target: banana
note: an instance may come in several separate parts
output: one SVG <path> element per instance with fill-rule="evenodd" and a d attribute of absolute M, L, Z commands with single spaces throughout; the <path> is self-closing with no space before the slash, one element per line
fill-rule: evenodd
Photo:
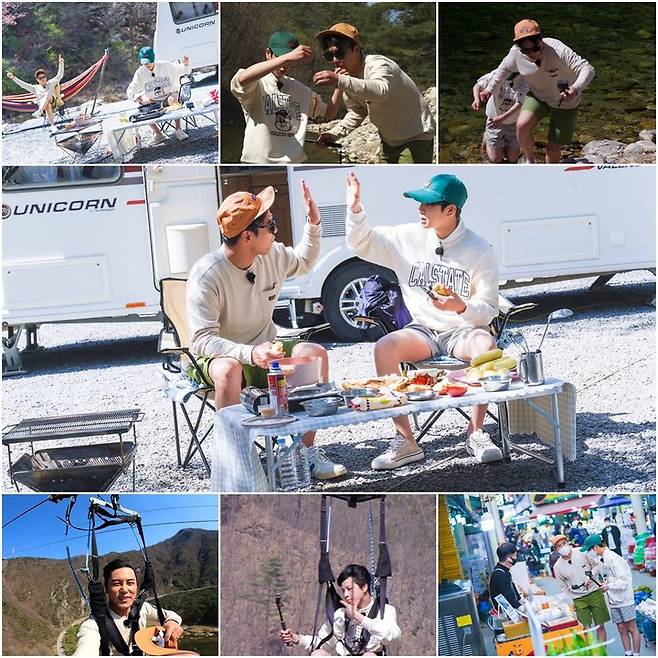
<path fill-rule="evenodd" d="M 499 359 L 503 356 L 503 351 L 500 349 L 495 349 L 487 352 L 472 359 L 470 363 L 471 367 L 475 367 L 485 363 Z"/>

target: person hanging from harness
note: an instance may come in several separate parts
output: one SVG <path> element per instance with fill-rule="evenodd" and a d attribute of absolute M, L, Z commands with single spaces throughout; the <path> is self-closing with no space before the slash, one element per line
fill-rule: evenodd
<path fill-rule="evenodd" d="M 363 565 L 351 564 L 346 566 L 337 578 L 337 583 L 342 595 L 337 604 L 332 628 L 327 621 L 321 627 L 317 636 L 300 634 L 289 630 L 281 630 L 279 634 L 282 642 L 288 645 L 297 645 L 308 651 L 317 646 L 309 655 L 316 656 L 341 655 L 360 655 L 369 656 L 390 654 L 401 638 L 401 631 L 397 622 L 397 612 L 395 607 L 386 602 L 383 618 L 378 615 L 375 598 L 370 591 L 370 573 Z"/>
<path fill-rule="evenodd" d="M 56 124 L 54 112 L 58 110 L 64 103 L 61 97 L 60 82 L 64 74 L 64 59 L 61 53 L 58 57 L 58 70 L 56 75 L 49 80 L 44 69 L 40 68 L 35 71 L 36 84 L 27 83 L 17 77 L 10 71 L 7 72 L 7 77 L 20 87 L 35 95 L 38 108 L 33 114 L 36 119 L 45 114 L 47 120 L 51 127 L 51 132 L 55 133 L 59 130 Z"/>
<path fill-rule="evenodd" d="M 103 628 L 103 635 L 109 634 L 109 655 L 134 655 L 133 643 L 135 630 L 135 625 L 131 623 L 131 614 L 138 599 L 139 587 L 135 568 L 127 561 L 120 559 L 115 559 L 105 565 L 103 572 L 105 590 L 107 594 L 107 621 L 113 624 L 130 653 L 124 653 L 115 646 L 112 635 L 108 633 L 109 627 Z M 172 639 L 177 641 L 183 634 L 181 617 L 173 611 L 162 609 L 164 623 L 160 624 L 157 608 L 143 600 L 135 623 L 139 629 L 161 625 L 164 629 L 164 646 Z M 102 635 L 97 621 L 93 615 L 81 623 L 77 635 L 78 641 L 74 656 L 108 655 L 102 652 Z"/>

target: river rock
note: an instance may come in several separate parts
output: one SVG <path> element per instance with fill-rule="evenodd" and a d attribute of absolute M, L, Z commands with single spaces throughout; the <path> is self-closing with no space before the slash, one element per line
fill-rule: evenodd
<path fill-rule="evenodd" d="M 592 157 L 592 156 L 600 158 L 606 164 L 618 162 L 622 155 L 626 145 L 621 142 L 606 139 L 602 140 L 595 140 L 587 143 L 583 148 L 581 152 L 582 156 Z"/>
<path fill-rule="evenodd" d="M 350 163 L 375 164 L 379 162 L 379 155 L 381 144 L 377 128 L 366 118 L 362 124 L 348 135 L 340 139 L 342 146 L 342 156 L 343 162 Z M 338 124 L 338 120 L 326 123 L 308 123 L 307 136 L 311 139 L 316 139 L 319 134 L 328 130 Z M 437 105 L 437 87 L 431 87 L 422 93 L 436 121 Z"/>
<path fill-rule="evenodd" d="M 640 131 L 639 136 L 640 140 L 653 142 L 655 145 L 656 139 L 656 130 L 645 129 L 645 130 Z"/>
<path fill-rule="evenodd" d="M 655 162 L 656 144 L 652 141 L 646 140 L 642 140 L 629 144 L 624 148 L 623 155 L 621 162 L 628 163 L 648 163 Z"/>

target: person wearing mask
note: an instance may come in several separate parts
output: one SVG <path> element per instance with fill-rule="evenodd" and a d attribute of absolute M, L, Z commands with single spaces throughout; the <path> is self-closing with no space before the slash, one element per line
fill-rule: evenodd
<path fill-rule="evenodd" d="M 584 526 L 583 522 L 582 521 L 577 523 L 577 529 L 579 536 L 579 542 L 578 540 L 579 545 L 583 545 L 586 539 L 589 535 L 589 533 L 585 527 Z"/>
<path fill-rule="evenodd" d="M 609 549 L 617 554 L 617 555 L 622 556 L 621 540 L 621 533 L 619 528 L 611 523 L 611 518 L 608 516 L 604 518 L 605 526 L 601 534 L 601 535 L 605 544 Z"/>
<path fill-rule="evenodd" d="M 600 586 L 601 591 L 605 593 L 605 597 L 609 606 L 612 621 L 616 624 L 626 656 L 640 656 L 640 634 L 637 627 L 632 574 L 629 564 L 620 556 L 607 547 L 601 534 L 589 535 L 580 551 L 586 552 L 595 565 L 593 571 L 594 577 L 604 582 Z"/>
<path fill-rule="evenodd" d="M 606 633 L 604 624 L 610 620 L 610 616 L 603 593 L 597 584 L 592 578 L 592 570 L 595 565 L 584 553 L 573 549 L 565 535 L 558 535 L 553 538 L 553 546 L 559 553 L 560 557 L 554 564 L 554 574 L 560 585 L 560 589 L 572 599 L 575 607 L 578 620 L 587 628 L 596 627 L 596 631 L 599 642 L 606 642 Z"/>
<path fill-rule="evenodd" d="M 509 542 L 505 542 L 498 547 L 496 553 L 499 560 L 492 572 L 489 582 L 489 589 L 491 605 L 498 611 L 499 605 L 495 598 L 502 594 L 512 607 L 517 608 L 521 607 L 521 597 L 513 581 L 510 569 L 518 562 L 518 554 L 516 546 Z"/>

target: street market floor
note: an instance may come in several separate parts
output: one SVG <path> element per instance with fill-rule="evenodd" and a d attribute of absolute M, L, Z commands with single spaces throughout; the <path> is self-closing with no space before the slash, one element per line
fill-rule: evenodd
<path fill-rule="evenodd" d="M 616 641 L 607 646 L 607 655 L 612 656 L 624 656 L 624 651 L 616 625 L 610 621 L 605 624 L 606 633 L 608 640 L 613 639 Z M 656 586 L 656 578 L 644 572 L 633 571 L 633 588 L 645 585 L 652 588 L 655 596 Z M 536 577 L 533 581 L 549 595 L 559 594 L 560 591 L 558 582 L 554 578 Z M 486 623 L 482 625 L 487 655 L 496 656 L 493 639 L 493 633 Z M 642 634 L 641 639 L 640 655 L 645 656 L 656 656 L 656 643 L 646 643 L 644 636 Z"/>

